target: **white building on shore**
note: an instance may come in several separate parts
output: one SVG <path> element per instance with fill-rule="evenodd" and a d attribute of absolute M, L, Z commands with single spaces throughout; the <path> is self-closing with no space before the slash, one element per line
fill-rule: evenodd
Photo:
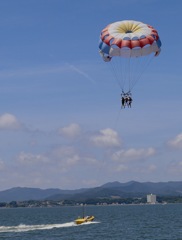
<path fill-rule="evenodd" d="M 157 202 L 156 199 L 156 195 L 150 194 L 148 195 L 147 196 L 147 203 L 151 204 L 155 204 Z"/>

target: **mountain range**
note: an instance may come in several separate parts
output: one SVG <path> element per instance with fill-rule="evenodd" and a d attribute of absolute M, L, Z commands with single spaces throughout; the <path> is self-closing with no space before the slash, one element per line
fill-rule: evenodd
<path fill-rule="evenodd" d="M 169 182 L 160 182 L 156 183 L 150 182 L 142 182 L 131 181 L 126 183 L 114 182 L 110 182 L 98 187 L 92 188 L 85 188 L 73 190 L 62 190 L 57 188 L 53 189 L 25 188 L 27 187 L 17 187 L 2 191 L 0 191 L 0 202 L 20 201 L 37 200 L 57 200 L 55 201 L 64 200 L 81 200 L 101 198 L 108 198 L 119 197 L 123 198 L 132 197 L 144 197 L 148 194 L 155 194 L 159 196 L 182 196 L 182 181 L 174 182 L 173 181 Z"/>

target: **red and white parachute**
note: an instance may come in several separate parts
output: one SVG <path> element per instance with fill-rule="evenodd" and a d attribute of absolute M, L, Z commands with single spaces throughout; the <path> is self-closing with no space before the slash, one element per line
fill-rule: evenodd
<path fill-rule="evenodd" d="M 161 42 L 157 31 L 151 26 L 147 24 L 140 22 L 132 20 L 126 20 L 115 22 L 110 24 L 101 31 L 100 37 L 99 48 L 99 52 L 105 62 L 110 62 L 116 79 L 120 86 L 123 92 L 130 92 L 135 84 L 141 76 L 141 75 L 153 56 L 158 56 L 161 50 Z"/>

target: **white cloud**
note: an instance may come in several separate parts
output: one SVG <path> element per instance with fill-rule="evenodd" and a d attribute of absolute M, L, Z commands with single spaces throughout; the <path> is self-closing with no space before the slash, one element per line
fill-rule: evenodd
<path fill-rule="evenodd" d="M 78 161 L 79 163 L 80 157 L 76 154 L 72 156 L 68 156 L 66 160 L 67 165 L 71 166 L 69 165 L 75 165 Z"/>
<path fill-rule="evenodd" d="M 120 145 L 120 142 L 117 132 L 109 128 L 101 130 L 100 130 L 99 134 L 96 135 L 91 137 L 91 140 L 96 146 L 101 147 L 99 146 L 104 147 L 116 147 Z"/>
<path fill-rule="evenodd" d="M 1 160 L 0 161 L 0 171 L 4 170 L 5 166 L 4 162 Z"/>
<path fill-rule="evenodd" d="M 18 162 L 22 163 L 20 164 L 30 165 L 34 165 L 36 163 L 45 163 L 49 162 L 49 159 L 43 155 L 39 154 L 35 155 L 31 153 L 29 153 L 21 152 L 18 156 Z"/>
<path fill-rule="evenodd" d="M 174 174 L 179 174 L 180 173 L 181 175 L 182 171 L 182 161 L 173 161 L 175 162 L 171 162 L 169 169 L 170 172 Z"/>
<path fill-rule="evenodd" d="M 157 168 L 157 166 L 153 164 L 152 164 L 148 166 L 148 170 L 151 172 L 155 171 Z"/>
<path fill-rule="evenodd" d="M 179 134 L 173 139 L 168 142 L 168 145 L 172 147 L 182 149 L 182 133 Z"/>
<path fill-rule="evenodd" d="M 116 172 L 123 172 L 128 170 L 128 167 L 122 164 L 121 164 L 117 166 Z"/>
<path fill-rule="evenodd" d="M 79 125 L 75 123 L 73 123 L 68 126 L 64 127 L 60 129 L 59 130 L 59 134 L 69 138 L 73 138 L 79 135 L 81 131 L 81 129 Z"/>
<path fill-rule="evenodd" d="M 84 160 L 86 163 L 93 165 L 98 164 L 98 160 L 94 159 L 96 158 L 89 157 L 85 157 Z"/>
<path fill-rule="evenodd" d="M 0 116 L 0 129 L 19 129 L 21 126 L 20 122 L 17 119 L 14 115 L 7 113 L 6 113 Z"/>
<path fill-rule="evenodd" d="M 62 147 L 58 147 L 53 150 L 51 154 L 51 158 L 55 160 L 53 161 L 56 161 L 59 165 L 63 167 L 70 166 L 74 165 L 80 161 L 80 157 L 76 152 L 74 148 L 69 146 L 60 146 Z"/>
<path fill-rule="evenodd" d="M 112 159 L 116 161 L 125 162 L 135 160 L 142 160 L 149 157 L 154 155 L 156 153 L 155 149 L 151 147 L 152 148 L 143 149 L 145 148 L 137 149 L 132 148 L 127 150 L 121 150 L 116 152 L 112 155 Z"/>

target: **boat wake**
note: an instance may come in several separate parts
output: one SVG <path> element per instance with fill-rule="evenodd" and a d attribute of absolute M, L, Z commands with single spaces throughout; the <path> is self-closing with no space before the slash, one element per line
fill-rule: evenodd
<path fill-rule="evenodd" d="M 98 221 L 89 221 L 91 222 L 87 221 L 89 222 L 85 222 L 81 224 L 75 224 L 76 226 L 80 226 L 87 225 L 101 223 Z"/>
<path fill-rule="evenodd" d="M 25 232 L 29 231 L 44 230 L 50 230 L 54 228 L 61 228 L 72 227 L 81 226 L 76 224 L 75 224 L 74 220 L 73 222 L 64 223 L 60 224 L 50 224 L 34 225 L 28 225 L 22 224 L 15 226 L 0 226 L 0 233 L 7 232 Z M 87 222 L 80 225 L 86 225 L 91 224 L 98 223 L 100 222 Z"/>
<path fill-rule="evenodd" d="M 68 222 L 70 223 L 56 224 L 50 224 L 34 225 L 28 225 L 22 224 L 15 226 L 0 226 L 0 232 L 24 232 L 28 231 L 43 230 L 47 230 L 55 228 L 62 228 L 75 226 L 77 225 L 73 222 Z"/>

